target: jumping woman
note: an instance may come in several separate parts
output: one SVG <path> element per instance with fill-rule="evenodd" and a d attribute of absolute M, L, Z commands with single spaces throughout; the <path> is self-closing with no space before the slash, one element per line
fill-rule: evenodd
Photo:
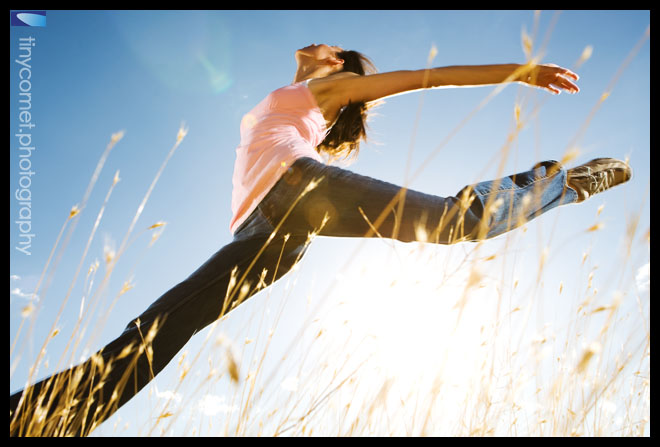
<path fill-rule="evenodd" d="M 454 196 L 442 197 L 419 192 L 358 174 L 323 161 L 356 154 L 364 137 L 366 113 L 372 103 L 388 96 L 434 87 L 477 86 L 516 82 L 557 94 L 561 92 L 578 93 L 577 74 L 555 65 L 505 65 L 455 66 L 419 70 L 376 73 L 373 64 L 361 53 L 323 44 L 307 46 L 295 52 L 297 67 L 293 83 L 273 91 L 242 118 L 233 176 L 231 241 L 183 281 L 173 287 L 127 325 L 122 334 L 81 365 L 56 374 L 10 396 L 10 434 L 16 436 L 87 435 L 150 382 L 172 360 L 192 336 L 286 273 L 302 258 L 308 246 L 308 233 L 339 237 L 383 237 L 406 242 L 417 241 L 415 227 L 423 226 L 429 242 L 445 244 L 493 238 L 560 205 L 582 202 L 593 195 L 631 179 L 631 168 L 622 161 L 601 158 L 568 170 L 556 161 L 542 161 L 526 172 L 466 186 Z"/>

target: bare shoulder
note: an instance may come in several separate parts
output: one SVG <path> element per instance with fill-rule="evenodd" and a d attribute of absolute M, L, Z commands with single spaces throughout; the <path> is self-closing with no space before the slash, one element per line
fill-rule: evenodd
<path fill-rule="evenodd" d="M 341 93 L 342 89 L 342 81 L 350 78 L 361 77 L 357 74 L 348 72 L 342 72 L 323 78 L 319 78 L 313 79 L 308 82 L 308 87 L 315 99 L 318 105 L 322 111 L 328 125 L 334 123 L 341 108 L 349 103 Z"/>
<path fill-rule="evenodd" d="M 339 86 L 341 88 L 342 82 L 340 81 L 360 76 L 358 74 L 350 72 L 341 72 L 322 78 L 316 78 L 309 81 L 308 86 L 311 91 L 318 100 L 326 99 L 326 96 L 333 96 Z"/>

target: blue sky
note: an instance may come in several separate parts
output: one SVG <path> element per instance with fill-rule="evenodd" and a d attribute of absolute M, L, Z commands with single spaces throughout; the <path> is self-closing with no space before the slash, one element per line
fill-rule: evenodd
<path fill-rule="evenodd" d="M 294 51 L 311 43 L 325 42 L 366 53 L 381 71 L 425 68 L 432 45 L 438 48 L 432 66 L 525 62 L 520 33 L 534 34 L 534 11 L 48 11 L 46 28 L 11 27 L 10 36 L 10 347 L 22 321 L 21 310 L 31 302 L 35 307 L 36 324 L 28 337 L 25 330 L 10 361 L 16 365 L 9 382 L 11 392 L 21 387 L 59 309 L 107 191 L 117 170 L 121 179 L 113 191 L 72 295 L 57 325 L 59 333 L 48 346 L 49 366 L 40 368 L 40 376 L 54 371 L 78 317 L 87 268 L 96 258 L 102 263 L 94 280 L 102 280 L 104 243 L 117 247 L 183 123 L 189 132 L 164 170 L 136 226 L 135 235 L 158 221 L 168 222 L 161 237 L 148 251 L 149 231 L 137 238 L 111 276 L 106 307 L 131 275 L 134 287 L 120 298 L 86 354 L 112 340 L 130 320 L 171 287 L 182 280 L 231 239 L 231 179 L 241 117 L 272 90 L 292 82 L 295 69 Z M 540 111 L 519 134 L 505 165 L 505 174 L 525 170 L 541 159 L 561 159 L 577 134 L 579 155 L 568 167 L 602 156 L 629 159 L 635 174 L 633 181 L 580 205 L 560 208 L 530 224 L 528 235 L 515 246 L 515 276 L 532 281 L 542 247 L 549 246 L 549 265 L 544 277 L 545 298 L 553 297 L 561 280 L 569 291 L 586 282 L 572 274 L 586 249 L 603 297 L 622 286 L 613 279 L 620 275 L 627 290 L 634 296 L 636 275 L 649 264 L 649 245 L 638 242 L 650 228 L 650 48 L 648 39 L 622 73 L 581 134 L 581 129 L 650 23 L 649 11 L 542 11 L 533 53 L 546 41 L 542 61 L 573 68 L 587 45 L 593 48 L 592 56 L 578 68 L 580 94 L 557 96 L 511 84 L 486 104 L 441 148 L 440 143 L 493 91 L 493 87 L 436 90 L 388 98 L 370 120 L 370 140 L 349 170 L 403 185 L 409 149 L 414 140 L 413 171 L 431 154 L 436 154 L 408 186 L 440 196 L 453 195 L 466 184 L 492 178 L 497 174 L 495 159 L 513 126 L 515 103 L 526 118 L 537 102 L 544 101 Z M 318 238 L 302 262 L 300 277 L 273 345 L 284 347 L 300 328 L 307 290 L 326 290 L 357 247 L 367 263 L 410 249 L 404 244 Z M 33 36 L 30 85 L 33 152 L 30 157 L 31 234 L 30 256 L 20 251 L 19 204 L 14 195 L 20 181 L 19 146 L 19 38 Z M 126 132 L 108 158 L 44 296 L 29 299 L 70 208 L 80 202 L 97 163 L 113 132 Z M 231 339 L 245 338 L 247 320 L 266 306 L 264 293 L 230 315 L 221 330 Z M 557 317 L 564 302 L 546 299 L 531 321 L 538 326 Z M 625 233 L 632 215 L 640 219 L 629 262 L 621 264 Z M 143 393 L 121 410 L 124 421 L 136 418 L 151 401 Z M 156 381 L 165 389 L 177 370 L 169 367 Z M 201 348 L 201 333 L 185 347 L 192 353 Z M 272 297 L 284 297 L 286 282 L 273 286 Z M 445 247 L 432 247 L 439 258 L 456 253 Z M 484 249 L 496 252 L 503 242 L 498 239 Z M 597 232 L 584 232 L 598 221 L 605 225 Z M 141 433 L 137 421 L 125 433 Z"/>

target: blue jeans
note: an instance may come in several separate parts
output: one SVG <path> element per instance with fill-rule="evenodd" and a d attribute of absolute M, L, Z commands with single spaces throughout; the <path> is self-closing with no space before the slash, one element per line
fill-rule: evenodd
<path fill-rule="evenodd" d="M 99 386 L 98 371 L 91 360 L 39 382 L 30 388 L 10 429 L 12 435 L 49 435 L 44 432 L 30 431 L 29 420 L 37 395 L 44 393 L 47 401 L 55 393 L 49 414 L 53 427 L 63 423 L 54 411 L 56 407 L 69 406 L 73 419 L 64 423 L 68 434 L 85 435 L 148 384 L 174 357 L 192 336 L 248 298 L 283 276 L 302 258 L 308 246 L 308 235 L 311 231 L 323 236 L 350 237 L 385 237 L 405 242 L 420 241 L 444 244 L 493 238 L 559 205 L 576 202 L 576 191 L 566 187 L 566 171 L 558 162 L 550 161 L 537 164 L 530 171 L 465 187 L 454 197 L 441 197 L 403 188 L 337 167 L 324 165 L 310 158 L 302 158 L 297 160 L 279 180 L 258 206 L 236 231 L 233 240 L 217 252 L 186 279 L 175 286 L 158 299 L 137 318 L 131 321 L 120 336 L 98 352 L 106 364 L 112 359 L 113 367 Z M 151 358 L 135 348 L 128 356 L 126 346 L 140 347 L 150 343 L 153 350 Z M 10 411 L 15 414 L 23 390 L 10 396 Z M 77 368 L 83 373 L 78 385 L 71 385 L 72 371 Z M 74 391 L 78 403 L 72 403 L 72 395 L 66 396 L 59 389 Z M 158 329 L 150 341 L 148 334 L 154 324 Z M 109 403 L 113 390 L 118 390 L 117 398 Z M 105 403 L 96 414 L 99 403 Z"/>

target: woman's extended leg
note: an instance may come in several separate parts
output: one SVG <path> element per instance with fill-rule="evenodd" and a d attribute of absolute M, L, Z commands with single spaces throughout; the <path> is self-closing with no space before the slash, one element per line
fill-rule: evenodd
<path fill-rule="evenodd" d="M 282 231 L 291 233 L 314 231 L 321 227 L 318 235 L 348 237 L 371 237 L 380 236 L 405 242 L 425 241 L 443 244 L 492 238 L 518 226 L 561 204 L 576 202 L 577 196 L 574 190 L 566 187 L 566 170 L 556 161 L 541 162 L 528 171 L 499 179 L 467 186 L 454 196 L 442 197 L 411 190 L 337 167 L 324 165 L 310 158 L 301 158 L 294 163 L 270 192 L 261 205 L 271 224 L 276 225 L 285 217 L 285 209 L 281 208 L 281 203 L 292 203 L 312 181 L 316 186 L 304 195 L 282 223 Z"/>
<path fill-rule="evenodd" d="M 214 254 L 209 260 L 186 279 L 165 293 L 137 318 L 131 321 L 120 336 L 83 364 L 56 374 L 10 396 L 10 436 L 86 435 L 142 389 L 163 369 L 192 336 L 238 304 L 288 272 L 304 253 L 306 237 L 291 236 L 286 240 L 282 237 L 269 238 L 273 229 L 257 208 L 236 233 L 233 241 Z M 228 291 L 232 276 L 238 281 L 232 289 Z M 244 283 L 249 288 L 241 290 Z"/>
<path fill-rule="evenodd" d="M 444 198 L 411 190 L 305 158 L 296 161 L 236 233 L 233 241 L 215 254 L 202 266 L 185 280 L 166 293 L 137 318 L 131 321 L 120 336 L 83 364 L 50 377 L 10 397 L 10 435 L 85 435 L 131 398 L 161 371 L 192 336 L 232 308 L 241 299 L 245 299 L 289 271 L 305 252 L 308 233 L 316 231 L 325 236 L 364 237 L 382 236 L 407 242 L 420 240 L 445 244 L 494 237 L 560 204 L 575 202 L 576 192 L 565 188 L 566 172 L 557 162 L 543 162 L 528 172 L 464 188 L 457 196 Z M 240 296 L 241 282 L 227 295 L 234 268 L 238 268 L 234 277 L 250 282 L 248 292 Z M 312 181 L 316 186 L 306 191 Z M 399 214 L 399 200 L 404 200 Z M 279 229 L 272 239 L 274 227 Z"/>

